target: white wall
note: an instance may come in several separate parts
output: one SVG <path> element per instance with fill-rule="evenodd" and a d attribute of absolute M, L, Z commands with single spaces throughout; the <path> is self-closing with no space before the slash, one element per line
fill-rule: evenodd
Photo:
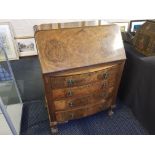
<path fill-rule="evenodd" d="M 62 19 L 63 20 L 58 19 L 60 20 L 52 19 L 24 19 L 18 20 L 14 19 L 8 20 L 10 19 L 0 19 L 0 23 L 6 22 L 10 22 L 13 28 L 14 33 L 16 38 L 26 36 L 34 36 L 33 27 L 35 25 L 50 23 L 60 23 L 69 22 L 78 21 L 82 21 L 84 20 L 76 19 L 77 20 L 73 19 L 64 20 Z M 111 19 L 105 21 L 112 22 L 128 22 L 128 20 L 109 20 Z"/>
<path fill-rule="evenodd" d="M 52 20 L 48 19 L 30 19 L 16 20 L 10 19 L 12 20 L 7 19 L 9 20 L 4 20 L 0 19 L 0 23 L 5 22 L 10 22 L 13 28 L 14 33 L 15 37 L 19 38 L 17 37 L 30 36 L 34 36 L 33 27 L 35 25 L 44 24 L 51 23 L 55 23 L 64 22 L 77 21 L 75 20 L 58 20 L 50 19 Z"/>

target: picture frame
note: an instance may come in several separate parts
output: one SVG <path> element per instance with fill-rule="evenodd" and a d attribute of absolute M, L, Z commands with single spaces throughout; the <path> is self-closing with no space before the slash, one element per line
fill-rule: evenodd
<path fill-rule="evenodd" d="M 24 37 L 22 38 L 16 38 L 16 41 L 18 49 L 19 55 L 20 57 L 31 56 L 38 55 L 38 54 L 35 42 L 34 37 Z"/>
<path fill-rule="evenodd" d="M 127 32 L 128 30 L 129 23 L 127 22 L 116 22 L 118 23 L 114 23 L 117 24 L 119 27 L 120 25 L 120 31 L 123 32 Z"/>
<path fill-rule="evenodd" d="M 137 33 L 135 32 L 148 20 L 132 20 L 130 21 L 129 32 L 133 33 Z"/>
<path fill-rule="evenodd" d="M 9 22 L 7 23 L 0 23 L 0 42 L 4 47 L 5 48 L 7 53 L 6 53 L 9 60 L 14 60 L 19 59 L 19 54 L 18 56 L 17 48 L 14 38 L 14 34 L 12 26 Z M 4 56 L 3 51 L 0 51 L 0 61 L 2 61 L 6 60 L 5 55 Z M 0 50 L 2 50 L 1 48 Z"/>

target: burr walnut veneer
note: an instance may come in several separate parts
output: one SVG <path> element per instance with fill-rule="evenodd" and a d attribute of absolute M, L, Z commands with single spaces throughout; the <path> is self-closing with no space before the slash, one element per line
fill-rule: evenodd
<path fill-rule="evenodd" d="M 116 96 L 120 81 L 125 60 L 125 54 L 119 27 L 114 25 L 87 26 L 72 28 L 64 28 L 52 29 L 52 25 L 42 25 L 38 26 L 35 26 L 35 38 L 39 54 L 39 56 L 44 82 L 46 99 L 50 122 L 51 128 L 54 133 L 57 123 L 66 122 L 70 120 L 77 119 L 94 114 L 101 111 L 109 108 L 110 109 L 114 107 Z"/>

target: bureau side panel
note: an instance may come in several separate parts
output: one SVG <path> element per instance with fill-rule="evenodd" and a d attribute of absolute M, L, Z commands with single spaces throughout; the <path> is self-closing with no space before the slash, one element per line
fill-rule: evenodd
<path fill-rule="evenodd" d="M 112 105 L 115 105 L 116 103 L 116 101 L 118 90 L 120 83 L 122 75 L 123 70 L 124 68 L 125 60 L 121 61 L 119 62 L 121 62 L 120 65 L 119 70 L 118 68 L 117 79 L 115 85 L 115 89 L 113 94 L 113 98 Z"/>
<path fill-rule="evenodd" d="M 56 121 L 55 114 L 55 107 L 53 103 L 52 96 L 51 80 L 49 75 L 48 74 L 44 74 L 43 76 L 44 82 L 45 95 L 46 105 L 48 112 L 50 122 L 55 122 Z"/>

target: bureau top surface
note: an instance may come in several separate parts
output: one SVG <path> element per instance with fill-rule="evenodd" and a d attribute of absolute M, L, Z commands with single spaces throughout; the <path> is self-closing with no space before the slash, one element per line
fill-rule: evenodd
<path fill-rule="evenodd" d="M 35 38 L 42 70 L 43 73 L 49 73 L 67 70 L 70 69 L 89 66 L 109 62 L 125 59 L 125 55 L 124 48 L 119 27 L 113 24 L 113 25 L 90 26 L 86 27 L 69 28 L 57 29 L 47 29 L 39 30 L 35 32 Z"/>

